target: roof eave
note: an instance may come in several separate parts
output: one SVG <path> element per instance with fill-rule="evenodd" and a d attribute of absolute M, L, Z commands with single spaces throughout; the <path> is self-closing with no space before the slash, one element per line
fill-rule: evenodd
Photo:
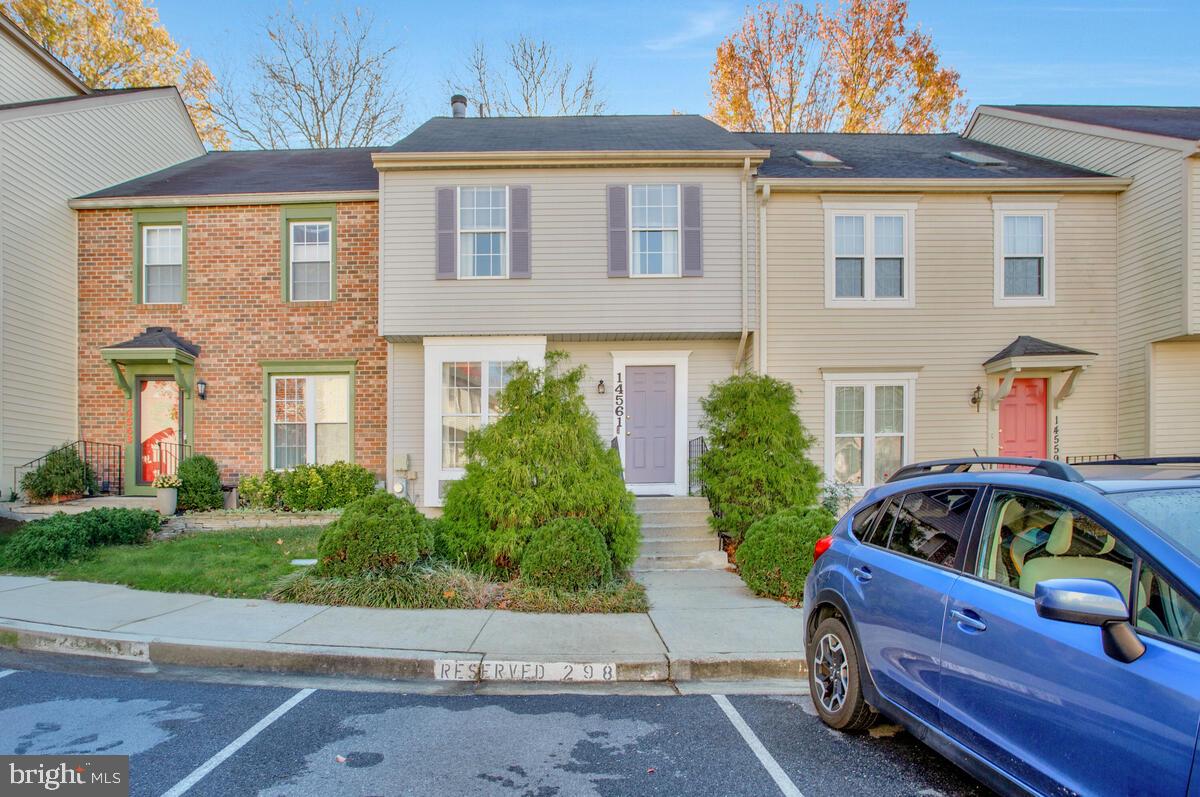
<path fill-rule="evenodd" d="M 1028 178 L 856 178 L 762 177 L 757 180 L 758 187 L 769 186 L 774 190 L 789 190 L 811 192 L 893 192 L 899 190 L 911 190 L 929 193 L 948 193 L 990 191 L 1050 191 L 1108 193 L 1123 191 L 1132 184 L 1132 179 L 1120 177 Z"/>
<path fill-rule="evenodd" d="M 1034 370 L 1042 369 L 1047 370 L 1064 370 L 1085 367 L 1091 364 L 1097 358 L 1097 354 L 1086 352 L 1073 353 L 1030 355 L 1015 355 L 983 363 L 984 371 L 989 374 L 1003 373 L 1009 371 Z"/>
<path fill-rule="evenodd" d="M 760 164 L 770 156 L 770 150 L 749 149 L 745 150 L 685 150 L 525 151 L 377 152 L 372 155 L 373 164 L 379 170 L 543 166 L 582 166 L 669 163 L 705 164 L 726 166 L 743 164 L 748 158 L 752 165 Z"/>
<path fill-rule="evenodd" d="M 972 131 L 978 119 L 982 114 L 1039 124 L 1050 127 L 1109 138 L 1146 144 L 1189 153 L 1200 151 L 1200 140 L 1136 131 L 1118 127 L 1080 122 L 1036 113 L 997 106 L 981 105 L 976 108 L 963 134 L 964 138 L 971 138 Z"/>
<path fill-rule="evenodd" d="M 70 69 L 40 45 L 13 20 L 0 11 L 0 30 L 5 30 L 18 45 L 29 52 L 61 78 L 72 86 L 83 95 L 89 95 L 93 93 L 92 89 Z"/>
<path fill-rule="evenodd" d="M 374 201 L 378 200 L 378 190 L 362 190 L 298 192 L 235 193 L 198 195 L 167 195 L 112 197 L 82 197 L 69 200 L 67 205 L 76 210 L 89 209 L 145 208 L 150 207 L 193 207 L 290 204 L 319 202 L 324 203 Z"/>

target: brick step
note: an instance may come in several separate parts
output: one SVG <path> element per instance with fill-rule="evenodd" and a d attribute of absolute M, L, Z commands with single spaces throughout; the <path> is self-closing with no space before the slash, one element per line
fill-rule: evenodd
<path fill-rule="evenodd" d="M 680 496 L 678 497 L 637 497 L 636 502 L 636 508 L 638 512 L 651 511 L 709 511 L 707 499 L 702 496 Z"/>
<path fill-rule="evenodd" d="M 640 555 L 644 557 L 652 556 L 675 555 L 692 556 L 709 551 L 720 550 L 717 538 L 713 536 L 706 537 L 670 538 L 643 538 L 640 549 Z"/>

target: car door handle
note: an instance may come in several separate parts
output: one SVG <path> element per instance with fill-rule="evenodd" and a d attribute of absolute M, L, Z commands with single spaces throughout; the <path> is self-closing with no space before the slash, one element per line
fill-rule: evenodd
<path fill-rule="evenodd" d="M 866 583 L 870 581 L 873 577 L 869 567 L 864 566 L 862 567 L 857 567 L 853 568 L 852 573 L 859 582 Z"/>
<path fill-rule="evenodd" d="M 973 611 L 969 609 L 960 610 L 956 609 L 950 612 L 951 616 L 962 630 L 967 630 L 981 632 L 986 630 L 987 624 Z"/>

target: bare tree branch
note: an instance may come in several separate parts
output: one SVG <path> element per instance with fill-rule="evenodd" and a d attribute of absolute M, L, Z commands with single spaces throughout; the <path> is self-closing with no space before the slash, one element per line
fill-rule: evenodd
<path fill-rule="evenodd" d="M 524 35 L 507 43 L 499 71 L 493 70 L 491 58 L 484 44 L 477 41 L 465 65 L 467 76 L 447 81 L 447 88 L 453 93 L 461 93 L 474 103 L 479 116 L 593 115 L 603 112 L 605 105 L 597 85 L 595 63 L 589 64 L 576 79 L 574 63 L 559 57 L 551 43 Z"/>
<path fill-rule="evenodd" d="M 299 146 L 319 148 L 373 145 L 392 142 L 399 134 L 406 109 L 398 91 L 390 85 L 391 61 L 397 47 L 376 45 L 372 35 L 373 15 L 361 9 L 335 16 L 328 32 L 315 21 L 301 20 L 291 3 L 285 12 L 272 15 L 265 23 L 266 43 L 253 60 L 254 80 L 241 91 L 230 80 L 221 81 L 216 93 L 215 113 L 234 138 L 258 148 L 277 149 Z"/>

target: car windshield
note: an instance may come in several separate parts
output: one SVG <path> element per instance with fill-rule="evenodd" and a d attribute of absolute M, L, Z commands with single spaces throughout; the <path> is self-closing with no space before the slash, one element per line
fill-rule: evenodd
<path fill-rule="evenodd" d="M 1200 560 L 1200 488 L 1163 489 L 1114 494 L 1109 497 L 1174 542 L 1194 559 Z"/>

